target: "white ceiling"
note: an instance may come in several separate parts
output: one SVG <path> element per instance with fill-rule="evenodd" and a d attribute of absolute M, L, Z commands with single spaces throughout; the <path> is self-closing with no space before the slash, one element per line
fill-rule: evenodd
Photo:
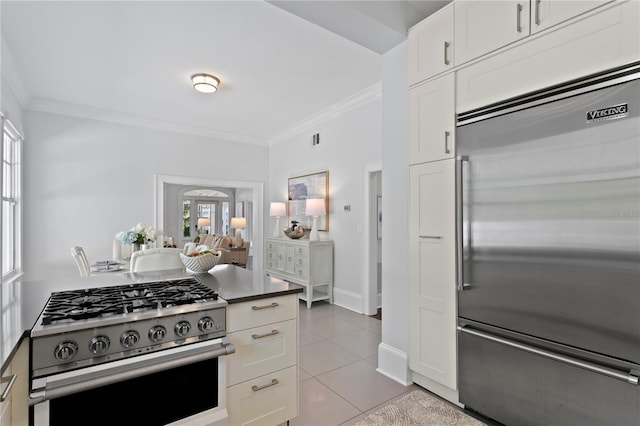
<path fill-rule="evenodd" d="M 444 5 L 446 1 L 147 1 L 0 1 L 3 78 L 17 98 L 30 109 L 136 124 L 263 145 L 346 98 L 356 99 L 380 92 L 382 54 L 406 39 L 406 29 Z M 208 72 L 221 78 L 220 90 L 211 96 L 198 93 L 191 88 L 189 76 L 198 72 Z"/>

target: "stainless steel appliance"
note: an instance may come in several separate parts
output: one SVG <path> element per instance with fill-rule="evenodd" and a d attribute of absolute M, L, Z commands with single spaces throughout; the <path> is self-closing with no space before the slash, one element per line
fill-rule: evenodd
<path fill-rule="evenodd" d="M 640 67 L 637 63 L 479 110 L 459 115 L 457 129 L 458 163 L 459 253 L 458 294 L 459 400 L 469 408 L 508 425 L 639 425 L 640 419 L 640 207 Z"/>
<path fill-rule="evenodd" d="M 191 277 L 187 278 L 53 293 L 32 331 L 32 375 L 30 395 L 35 425 L 82 424 L 138 424 L 153 425 L 176 424 L 226 424 L 226 355 L 234 352 L 234 347 L 226 339 L 226 303 L 205 285 Z"/>

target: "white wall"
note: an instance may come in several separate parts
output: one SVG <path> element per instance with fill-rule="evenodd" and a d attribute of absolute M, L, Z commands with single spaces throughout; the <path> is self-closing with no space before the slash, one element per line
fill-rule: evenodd
<path fill-rule="evenodd" d="M 408 249 L 408 192 L 409 188 L 408 157 L 408 129 L 409 125 L 408 112 L 407 46 L 405 42 L 383 55 L 382 165 L 383 223 L 382 256 L 382 305 L 383 309 L 382 340 L 379 350 L 379 371 L 402 383 L 411 383 L 408 367 L 409 290 Z"/>
<path fill-rule="evenodd" d="M 368 211 L 363 210 L 368 204 L 368 197 L 364 193 L 364 171 L 366 165 L 381 164 L 381 101 L 378 97 L 352 110 L 317 125 L 315 129 L 289 137 L 272 146 L 269 153 L 270 187 L 265 198 L 266 206 L 272 201 L 287 202 L 287 183 L 289 178 L 329 170 L 329 232 L 320 232 L 320 238 L 334 240 L 334 303 L 362 313 L 363 265 L 364 253 L 363 220 Z M 268 217 L 268 207 L 264 213 L 270 221 L 264 226 L 266 230 L 273 229 L 276 219 Z M 313 147 L 311 138 L 314 133 L 320 133 L 320 144 Z M 288 225 L 286 218 L 281 218 L 282 228 Z M 352 206 L 349 212 L 344 211 L 345 204 Z"/>
<path fill-rule="evenodd" d="M 83 245 L 90 260 L 111 258 L 113 237 L 117 232 L 128 229 L 140 222 L 154 226 L 155 175 L 159 174 L 245 181 L 265 182 L 268 177 L 268 148 L 164 131 L 31 111 L 25 112 L 24 180 L 24 255 L 24 266 L 28 278 L 32 279 L 78 273 L 68 250 L 75 245 Z"/>

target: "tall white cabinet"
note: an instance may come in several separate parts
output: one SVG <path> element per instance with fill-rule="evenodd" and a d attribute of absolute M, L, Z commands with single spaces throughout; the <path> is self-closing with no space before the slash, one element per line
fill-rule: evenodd
<path fill-rule="evenodd" d="M 456 337 L 456 297 L 455 274 L 456 259 L 455 206 L 455 159 L 451 159 L 410 166 L 410 282 L 411 286 L 410 335 L 411 343 L 409 357 L 411 370 L 454 390 L 457 386 L 456 366 L 457 362 Z M 420 378 L 414 375 L 414 381 L 420 383 Z"/>
<path fill-rule="evenodd" d="M 327 300 L 333 304 L 333 241 L 313 241 L 300 239 L 268 238 L 265 241 L 265 273 L 273 277 L 304 286 L 304 291 L 298 297 L 307 302 L 307 308 L 310 309 L 314 301 Z"/>

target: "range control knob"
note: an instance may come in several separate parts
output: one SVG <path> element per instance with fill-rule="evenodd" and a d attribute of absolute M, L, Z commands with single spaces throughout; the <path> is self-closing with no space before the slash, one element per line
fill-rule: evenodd
<path fill-rule="evenodd" d="M 121 334 L 120 339 L 121 345 L 126 348 L 132 347 L 138 343 L 140 339 L 140 336 L 138 332 L 134 330 L 128 330 Z"/>
<path fill-rule="evenodd" d="M 208 332 L 212 330 L 214 326 L 214 322 L 212 318 L 208 316 L 205 316 L 199 320 L 198 325 L 199 330 L 203 332 Z"/>
<path fill-rule="evenodd" d="M 158 342 L 162 340 L 163 340 L 166 335 L 166 329 L 164 326 L 158 325 L 157 326 L 153 326 L 149 331 L 149 339 L 153 342 Z"/>
<path fill-rule="evenodd" d="M 76 342 L 72 341 L 65 341 L 58 344 L 54 351 L 55 358 L 59 361 L 68 361 L 72 359 L 76 354 L 78 350 L 78 346 Z"/>
<path fill-rule="evenodd" d="M 191 326 L 189 322 L 187 321 L 180 321 L 175 325 L 174 330 L 176 335 L 180 337 L 185 337 L 190 332 Z"/>
<path fill-rule="evenodd" d="M 100 354 L 104 352 L 108 349 L 110 345 L 110 341 L 108 337 L 103 335 L 99 335 L 92 338 L 89 342 L 89 351 L 93 354 Z"/>

